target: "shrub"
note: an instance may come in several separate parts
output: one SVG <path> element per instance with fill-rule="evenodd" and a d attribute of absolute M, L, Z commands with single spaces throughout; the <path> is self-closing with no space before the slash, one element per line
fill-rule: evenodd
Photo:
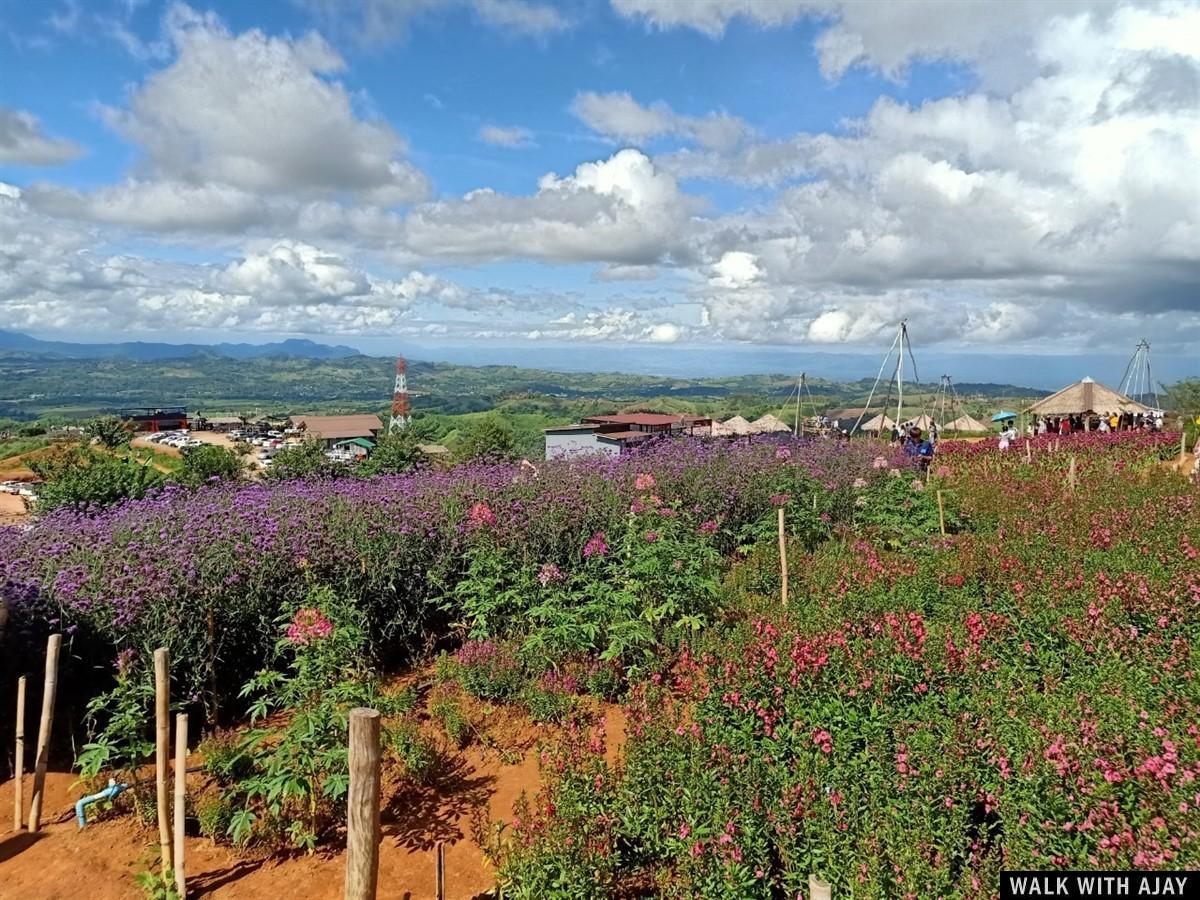
<path fill-rule="evenodd" d="M 404 719 L 396 724 L 387 728 L 385 732 L 385 744 L 396 757 L 403 767 L 406 776 L 420 784 L 427 783 L 435 773 L 439 762 L 439 756 L 434 742 L 420 730 L 419 725 L 410 719 Z"/>
<path fill-rule="evenodd" d="M 430 704 L 429 711 L 431 716 L 440 723 L 452 746 L 459 750 L 466 747 L 470 740 L 472 729 L 471 723 L 454 697 L 443 694 L 434 698 Z"/>
<path fill-rule="evenodd" d="M 579 686 L 574 677 L 568 674 L 562 674 L 551 670 L 542 675 L 536 682 L 528 686 L 522 694 L 522 701 L 528 710 L 532 719 L 536 722 L 544 723 L 564 721 L 576 707 L 575 694 Z"/>
<path fill-rule="evenodd" d="M 504 700 L 513 696 L 520 690 L 524 680 L 523 670 L 511 644 L 490 640 L 474 640 L 466 642 L 455 655 L 459 681 L 467 692 L 478 698 L 488 700 Z"/>

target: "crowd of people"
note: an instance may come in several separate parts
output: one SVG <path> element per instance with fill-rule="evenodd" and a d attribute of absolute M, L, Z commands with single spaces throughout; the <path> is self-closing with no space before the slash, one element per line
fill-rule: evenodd
<path fill-rule="evenodd" d="M 1027 434 L 1058 434 L 1063 435 L 1084 431 L 1114 432 L 1119 431 L 1161 431 L 1164 423 L 1162 412 L 1152 414 L 1107 412 L 1102 414 L 1081 414 L 1039 417 L 1027 426 Z"/>

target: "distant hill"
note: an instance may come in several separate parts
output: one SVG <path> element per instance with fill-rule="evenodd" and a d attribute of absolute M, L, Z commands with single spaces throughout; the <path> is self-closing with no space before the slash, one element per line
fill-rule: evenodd
<path fill-rule="evenodd" d="M 292 339 L 266 344 L 233 343 L 205 344 L 177 344 L 150 342 L 86 343 L 41 340 L 21 333 L 0 330 L 0 355 L 26 355 L 49 356 L 71 359 L 126 359 L 143 362 L 183 359 L 200 354 L 212 355 L 234 359 L 254 359 L 272 357 L 315 359 L 340 359 L 359 355 L 359 351 L 347 346 L 331 346 L 304 339 Z"/>

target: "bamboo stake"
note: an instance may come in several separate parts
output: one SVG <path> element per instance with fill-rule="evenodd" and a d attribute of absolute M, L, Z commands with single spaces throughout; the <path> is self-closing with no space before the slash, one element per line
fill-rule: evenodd
<path fill-rule="evenodd" d="M 378 854 L 381 837 L 379 801 L 380 797 L 380 713 L 374 709 L 356 708 L 349 713 L 349 779 L 347 818 L 347 857 L 345 900 L 375 900 L 378 880 Z"/>
<path fill-rule="evenodd" d="M 1070 490 L 1073 494 L 1075 492 L 1077 485 L 1077 475 L 1076 458 L 1073 454 L 1070 458 L 1068 473 L 1068 482 Z"/>
<path fill-rule="evenodd" d="M 814 874 L 810 874 L 809 879 L 809 892 L 810 900 L 831 900 L 832 896 L 831 885 L 824 881 Z"/>
<path fill-rule="evenodd" d="M 168 874 L 172 869 L 172 834 L 168 790 L 168 771 L 170 763 L 169 674 L 169 651 L 165 648 L 159 648 L 154 652 L 156 711 L 156 796 L 160 841 L 161 862 L 164 882 L 168 880 Z"/>
<path fill-rule="evenodd" d="M 1185 426 L 1181 432 L 1180 452 L 1180 456 L 1179 458 L 1181 462 L 1185 459 L 1186 451 L 1186 428 Z"/>
<path fill-rule="evenodd" d="M 174 776 L 174 869 L 176 889 L 180 900 L 186 900 L 185 848 L 186 784 L 187 760 L 188 714 L 179 712 L 176 717 L 176 730 Z"/>
<path fill-rule="evenodd" d="M 15 748 L 14 794 L 14 806 L 13 829 L 17 833 L 22 829 L 24 808 L 23 787 L 24 763 L 25 716 L 27 677 L 23 675 L 18 679 L 17 698 Z"/>
<path fill-rule="evenodd" d="M 942 537 L 946 536 L 945 520 L 943 495 L 941 490 L 936 491 L 936 497 L 938 505 L 940 533 Z"/>
<path fill-rule="evenodd" d="M 778 537 L 781 572 L 781 592 L 782 604 L 785 608 L 788 604 L 788 574 L 784 508 L 781 505 L 778 509 Z"/>
<path fill-rule="evenodd" d="M 1026 438 L 1025 445 L 1025 454 L 1027 463 L 1031 463 L 1032 461 L 1031 442 Z"/>
<path fill-rule="evenodd" d="M 48 639 L 44 683 L 43 700 L 39 730 L 33 789 L 28 824 L 29 832 L 36 833 L 40 830 L 42 808 L 44 797 L 44 785 L 48 763 L 49 749 L 57 688 L 58 662 L 62 638 L 61 634 L 51 634 Z"/>
<path fill-rule="evenodd" d="M 444 843 L 440 840 L 437 844 L 436 861 L 436 900 L 445 900 L 446 896 L 445 889 L 445 866 Z"/>

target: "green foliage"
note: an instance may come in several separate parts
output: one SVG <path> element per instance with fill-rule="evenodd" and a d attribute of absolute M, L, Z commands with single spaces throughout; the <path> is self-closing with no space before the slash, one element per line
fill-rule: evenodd
<path fill-rule="evenodd" d="M 418 429 L 415 425 L 399 433 L 382 435 L 378 440 L 374 449 L 368 457 L 355 465 L 354 474 L 363 477 L 387 474 L 401 474 L 412 470 L 424 461 L 424 455 L 417 445 L 426 441 L 422 436 L 427 429 Z"/>
<path fill-rule="evenodd" d="M 512 429 L 504 420 L 497 416 L 488 416 L 472 424 L 462 431 L 455 443 L 454 450 L 456 458 L 461 461 L 483 460 L 500 461 L 516 459 L 517 455 L 515 439 Z"/>
<path fill-rule="evenodd" d="M 347 754 L 349 709 L 360 706 L 373 707 L 385 715 L 394 711 L 394 704 L 377 689 L 373 674 L 365 665 L 366 635 L 361 615 L 352 605 L 339 600 L 328 588 L 313 588 L 303 605 L 277 623 L 286 635 L 277 643 L 275 666 L 259 673 L 244 686 L 242 696 L 250 700 L 251 723 L 279 714 L 287 718 L 283 724 L 256 728 L 244 736 L 237 750 L 245 758 L 225 761 L 224 769 L 247 763 L 251 772 L 224 790 L 233 808 L 227 834 L 239 847 L 255 842 L 312 850 L 328 831 L 344 818 L 349 776 Z"/>
<path fill-rule="evenodd" d="M 111 772 L 122 780 L 133 782 L 138 769 L 152 758 L 155 748 L 151 727 L 155 692 L 151 673 L 145 668 L 134 666 L 131 655 L 123 658 L 130 661 L 119 668 L 115 686 L 109 691 L 93 697 L 86 706 L 85 719 L 90 739 L 76 758 L 75 764 L 84 780 L 94 779 L 103 772 Z"/>
<path fill-rule="evenodd" d="M 135 874 L 134 878 L 142 892 L 145 900 L 183 900 L 178 892 L 173 871 L 169 870 L 164 874 L 159 870 L 145 870 Z"/>
<path fill-rule="evenodd" d="M 440 723 L 452 746 L 458 749 L 466 747 L 469 742 L 473 730 L 470 722 L 456 698 L 446 693 L 442 693 L 432 699 L 429 708 L 430 716 Z"/>
<path fill-rule="evenodd" d="M 1167 388 L 1167 403 L 1171 409 L 1193 420 L 1200 415 L 1200 377 L 1191 377 L 1175 383 Z"/>
<path fill-rule="evenodd" d="M 216 841 L 223 840 L 229 831 L 235 810 L 228 796 L 222 793 L 215 793 L 207 796 L 200 801 L 197 807 L 197 816 L 200 833 L 211 840 Z"/>
<path fill-rule="evenodd" d="M 123 500 L 141 498 L 164 481 L 161 474 L 149 466 L 77 445 L 66 445 L 54 453 L 28 461 L 29 468 L 45 482 L 38 495 L 34 511 L 42 515 L 64 506 L 79 512 L 86 512 L 114 504 Z"/>
<path fill-rule="evenodd" d="M 180 483 L 195 487 L 215 481 L 237 481 L 244 475 L 243 461 L 239 454 L 227 448 L 209 444 L 201 446 L 185 448 L 182 453 L 182 467 L 172 477 Z"/>
<path fill-rule="evenodd" d="M 854 524 L 865 533 L 877 537 L 890 547 L 897 548 L 922 541 L 929 536 L 940 533 L 939 511 L 935 487 L 926 485 L 923 479 L 906 472 L 897 476 L 878 479 L 871 489 L 860 494 L 855 507 Z M 949 535 L 961 531 L 963 524 L 954 501 L 954 494 L 943 490 L 943 499 L 946 531 Z"/>
<path fill-rule="evenodd" d="M 402 764 L 406 776 L 420 784 L 428 783 L 437 770 L 440 759 L 436 746 L 432 739 L 422 732 L 417 722 L 410 718 L 403 718 L 396 724 L 385 729 L 384 738 L 385 745 Z"/>
<path fill-rule="evenodd" d="M 289 480 L 293 479 L 337 477 L 345 472 L 345 466 L 328 458 L 322 446 L 316 440 L 307 440 L 296 446 L 283 448 L 277 451 L 271 460 L 272 464 L 266 471 L 265 477 L 272 480 Z"/>
<path fill-rule="evenodd" d="M 129 441 L 132 434 L 126 422 L 116 415 L 105 415 L 92 418 L 85 426 L 85 433 L 104 447 L 110 450 L 116 449 Z"/>
<path fill-rule="evenodd" d="M 466 691 L 479 699 L 492 700 L 507 700 L 519 692 L 525 680 L 523 668 L 511 643 L 488 640 L 474 640 L 466 643 L 456 655 L 458 680 Z"/>

